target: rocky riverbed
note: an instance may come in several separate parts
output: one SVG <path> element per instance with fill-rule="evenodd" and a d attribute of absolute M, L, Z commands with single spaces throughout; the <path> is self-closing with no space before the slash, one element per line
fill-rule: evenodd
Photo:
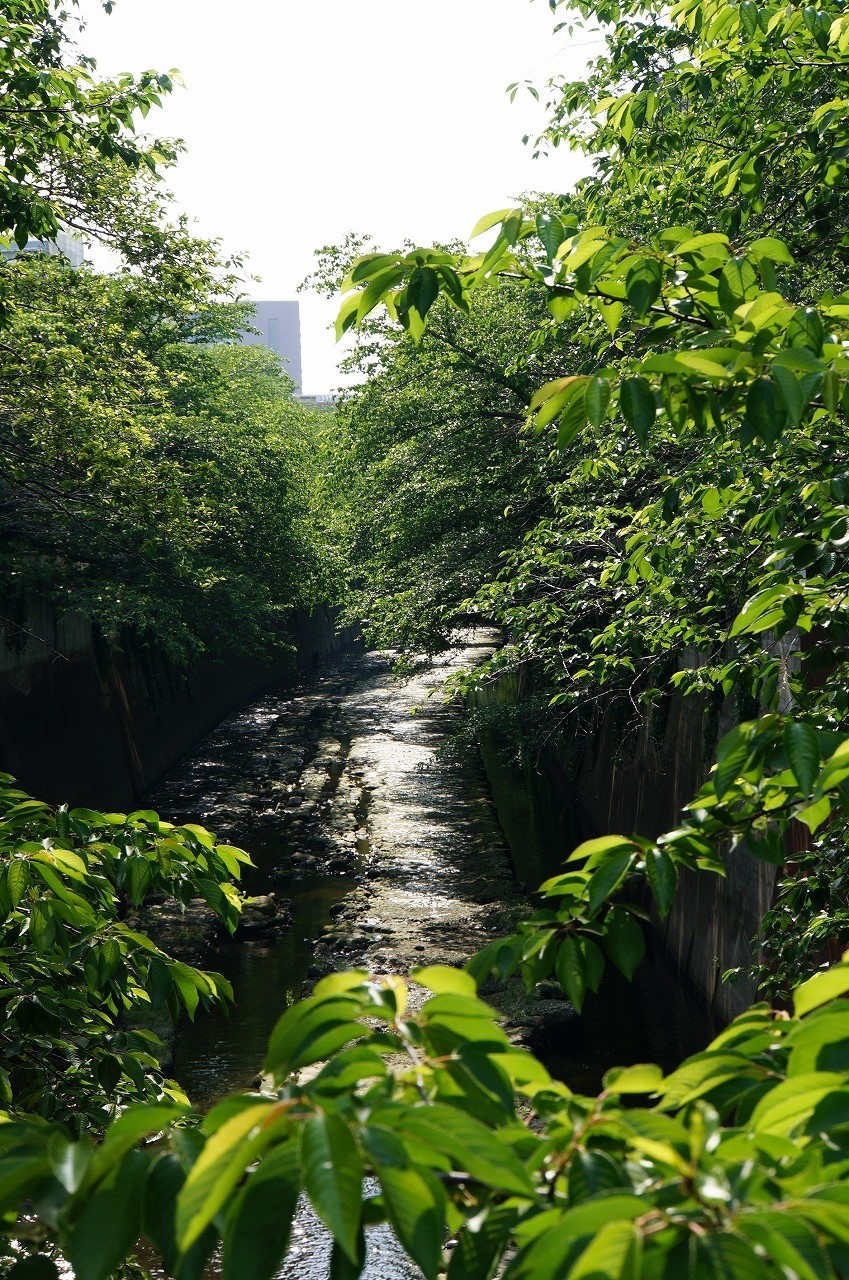
<path fill-rule="evenodd" d="M 271 942 L 292 927 L 300 894 L 320 883 L 330 890 L 325 926 L 309 942 L 308 964 L 287 989 L 300 995 L 314 979 L 334 969 L 357 966 L 379 973 L 404 972 L 424 963 L 461 964 L 497 932 L 505 932 L 528 905 L 524 889 L 517 881 L 480 759 L 445 750 L 460 710 L 444 701 L 444 684 L 457 670 L 478 664 L 492 653 L 498 638 L 493 630 L 469 631 L 449 652 L 421 663 L 412 675 L 395 676 L 389 653 L 354 654 L 302 691 L 271 694 L 225 721 L 147 800 L 171 819 L 201 821 L 221 837 L 249 849 L 257 864 L 244 885 L 251 896 L 234 944 Z M 226 969 L 225 946 L 208 909 L 198 901 L 185 913 L 161 911 L 156 924 L 164 943 L 186 957 Z M 540 999 L 512 1007 L 515 1034 L 543 1019 L 570 1016 L 565 1002 Z M 270 1031 L 278 1010 L 270 1004 L 266 1024 Z M 245 1073 L 250 1079 L 261 1054 Z"/>

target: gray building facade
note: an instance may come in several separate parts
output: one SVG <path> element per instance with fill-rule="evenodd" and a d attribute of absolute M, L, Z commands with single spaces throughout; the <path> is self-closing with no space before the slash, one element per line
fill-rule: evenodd
<path fill-rule="evenodd" d="M 301 393 L 302 383 L 301 346 L 299 306 L 298 301 L 254 301 L 255 317 L 253 324 L 259 333 L 242 332 L 242 341 L 247 344 L 261 344 L 267 346 L 279 356 L 284 363 L 285 370 L 295 383 L 297 395 Z"/>
<path fill-rule="evenodd" d="M 0 246 L 0 254 L 7 261 L 13 260 L 22 253 L 42 253 L 51 256 L 64 256 L 75 269 L 83 264 L 85 257 L 85 246 L 80 236 L 63 231 L 59 231 L 53 240 L 30 238 L 23 250 L 13 243 Z"/>

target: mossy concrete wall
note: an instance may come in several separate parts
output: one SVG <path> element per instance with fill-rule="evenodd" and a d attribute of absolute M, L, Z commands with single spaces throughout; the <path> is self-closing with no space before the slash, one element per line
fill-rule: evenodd
<path fill-rule="evenodd" d="M 636 736 L 623 741 L 622 717 L 611 707 L 602 713 L 584 742 L 549 742 L 537 755 L 536 774 L 543 786 L 553 788 L 574 810 L 563 830 L 563 857 L 576 828 L 593 835 L 637 833 L 652 838 L 679 825 L 682 807 L 693 798 L 708 773 L 712 739 L 706 750 L 706 716 L 700 700 L 673 694 L 662 723 L 646 721 Z M 752 982 L 742 978 L 733 985 L 720 979 L 728 969 L 747 969 L 756 957 L 759 922 L 772 901 L 777 869 L 740 851 L 726 856 L 727 877 L 721 878 L 705 873 L 684 873 L 669 919 L 655 922 L 655 928 L 677 968 L 690 981 L 716 1019 L 728 1021 L 756 998 Z M 477 704 L 518 703 L 531 692 L 532 676 L 527 672 L 495 680 L 477 695 Z"/>
<path fill-rule="evenodd" d="M 47 603 L 32 600 L 21 624 L 7 625 L 0 641 L 0 770 L 13 774 L 25 789 L 51 802 L 110 809 L 130 807 L 184 754 L 235 707 L 273 684 L 293 682 L 353 637 L 337 634 L 327 611 L 293 616 L 291 629 L 298 651 L 289 664 L 271 667 L 241 659 L 223 663 L 201 660 L 187 671 L 180 671 L 154 652 L 131 644 L 118 651 L 99 640 L 88 619 L 81 615 L 58 617 Z"/>

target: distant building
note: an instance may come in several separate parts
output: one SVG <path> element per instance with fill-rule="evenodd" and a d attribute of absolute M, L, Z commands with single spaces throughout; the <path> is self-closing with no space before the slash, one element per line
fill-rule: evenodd
<path fill-rule="evenodd" d="M 64 256 L 75 269 L 83 264 L 85 253 L 84 244 L 80 237 L 72 233 L 59 231 L 54 239 L 40 239 L 30 238 L 23 249 L 19 249 L 17 245 L 13 244 L 0 247 L 0 255 L 9 262 L 22 253 L 42 253 L 51 256 Z"/>
<path fill-rule="evenodd" d="M 331 393 L 317 394 L 300 395 L 298 398 L 300 402 L 306 406 L 327 412 L 332 411 L 336 403 L 336 397 Z"/>
<path fill-rule="evenodd" d="M 256 301 L 253 325 L 259 333 L 241 332 L 242 343 L 265 345 L 277 354 L 284 363 L 285 370 L 295 384 L 297 395 L 301 391 L 302 377 L 299 302 L 295 301 Z"/>

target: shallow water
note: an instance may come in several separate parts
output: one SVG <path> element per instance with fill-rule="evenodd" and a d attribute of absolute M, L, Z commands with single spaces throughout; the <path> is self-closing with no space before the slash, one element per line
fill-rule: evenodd
<path fill-rule="evenodd" d="M 185 1027 L 176 1044 L 170 1070 L 197 1107 L 205 1110 L 225 1093 L 242 1090 L 253 1084 L 263 1061 L 268 1037 L 279 1015 L 301 995 L 313 957 L 312 945 L 329 921 L 329 909 L 346 895 L 355 883 L 352 877 L 312 876 L 299 881 L 287 894 L 295 907 L 292 928 L 280 938 L 217 946 L 206 962 L 206 967 L 222 974 L 233 984 L 236 1005 L 227 1013 L 199 1015 L 194 1024 Z"/>
<path fill-rule="evenodd" d="M 270 1032 L 280 1014 L 314 976 L 317 953 L 385 971 L 424 961 L 459 963 L 491 934 L 493 904 L 520 893 L 518 880 L 532 891 L 586 834 L 572 809 L 529 770 L 518 773 L 487 750 L 491 797 L 479 762 L 457 767 L 437 751 L 455 716 L 427 694 L 447 675 L 447 665 L 400 686 L 379 654 L 354 656 L 304 689 L 270 694 L 228 719 L 162 782 L 148 802 L 168 817 L 199 821 L 250 851 L 257 865 L 245 875 L 249 894 L 273 891 L 293 904 L 293 927 L 278 939 L 221 944 L 205 962 L 232 981 L 237 1005 L 229 1016 L 202 1016 L 181 1030 L 171 1070 L 197 1105 L 207 1107 L 225 1092 L 254 1087 Z M 611 972 L 580 1018 L 561 1000 L 547 1007 L 538 1031 L 523 1039 L 575 1091 L 594 1093 L 609 1066 L 655 1060 L 668 1069 L 707 1041 L 711 1028 L 660 953 L 652 949 L 633 984 Z M 281 1280 L 318 1280 L 329 1273 L 330 1236 L 305 1205 L 299 1213 Z M 386 1227 L 371 1231 L 365 1280 L 407 1280 L 417 1274 Z M 330 924 L 333 943 L 320 940 Z"/>

